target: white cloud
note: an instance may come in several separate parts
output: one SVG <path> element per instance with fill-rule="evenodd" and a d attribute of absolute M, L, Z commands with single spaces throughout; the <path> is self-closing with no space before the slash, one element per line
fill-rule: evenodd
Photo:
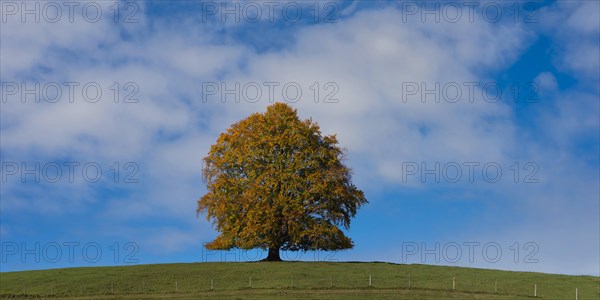
<path fill-rule="evenodd" d="M 599 3 L 594 1 L 561 1 L 554 5 L 543 8 L 540 13 L 543 17 L 540 24 L 545 33 L 553 38 L 556 46 L 562 55 L 558 58 L 559 66 L 562 70 L 570 72 L 572 76 L 589 83 L 597 90 L 599 77 L 598 72 L 600 68 L 600 43 L 598 43 L 598 36 L 600 33 L 600 14 Z"/>
<path fill-rule="evenodd" d="M 535 84 L 536 84 L 540 91 L 539 92 L 543 94 L 554 92 L 558 87 L 558 84 L 554 75 L 550 72 L 541 72 L 534 80 Z"/>

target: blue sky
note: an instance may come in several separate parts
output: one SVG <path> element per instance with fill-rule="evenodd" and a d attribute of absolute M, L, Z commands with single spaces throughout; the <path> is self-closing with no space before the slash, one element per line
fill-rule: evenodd
<path fill-rule="evenodd" d="M 208 252 L 201 247 L 218 234 L 204 216 L 196 217 L 196 200 L 206 192 L 201 176 L 201 161 L 217 138 L 229 125 L 277 101 L 289 102 L 303 119 L 312 117 L 326 134 L 337 134 L 341 145 L 347 149 L 347 163 L 354 171 L 353 180 L 371 202 L 360 210 L 347 234 L 355 241 L 355 249 L 337 253 L 289 253 L 300 260 L 379 261 L 434 264 L 558 273 L 600 275 L 600 122 L 600 5 L 593 1 L 532 2 L 482 1 L 471 7 L 462 2 L 336 1 L 318 4 L 308 1 L 281 1 L 271 10 L 265 2 L 162 1 L 158 2 L 80 2 L 71 15 L 63 3 L 4 1 L 2 5 L 0 67 L 2 87 L 0 152 L 2 164 L 0 215 L 1 271 L 87 266 L 250 259 L 265 254 L 255 251 Z"/>

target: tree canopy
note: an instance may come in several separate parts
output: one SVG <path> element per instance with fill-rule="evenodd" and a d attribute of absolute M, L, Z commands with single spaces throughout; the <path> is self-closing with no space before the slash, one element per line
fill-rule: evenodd
<path fill-rule="evenodd" d="M 269 106 L 265 113 L 255 113 L 231 126 L 227 131 L 221 134 L 204 159 L 203 175 L 207 186 L 207 193 L 198 200 L 197 214 L 206 213 L 207 220 L 211 220 L 220 234 L 216 239 L 205 246 L 209 249 L 220 250 L 235 248 L 245 249 L 260 248 L 269 250 L 267 260 L 280 260 L 279 250 L 338 250 L 352 248 L 353 242 L 339 228 L 349 229 L 351 220 L 359 207 L 367 203 L 364 193 L 351 183 L 351 171 L 343 163 L 344 151 L 339 145 L 335 135 L 323 136 L 318 125 L 310 119 L 300 120 L 295 109 L 286 104 L 276 103 Z"/>

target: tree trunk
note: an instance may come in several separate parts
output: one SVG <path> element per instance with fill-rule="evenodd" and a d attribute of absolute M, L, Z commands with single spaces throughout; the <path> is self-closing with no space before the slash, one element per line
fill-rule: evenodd
<path fill-rule="evenodd" d="M 268 251 L 268 256 L 262 261 L 282 261 L 280 257 L 280 247 L 270 247 Z"/>

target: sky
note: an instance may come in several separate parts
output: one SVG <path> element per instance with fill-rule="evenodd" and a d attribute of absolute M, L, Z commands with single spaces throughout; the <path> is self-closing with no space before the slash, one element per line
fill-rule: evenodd
<path fill-rule="evenodd" d="M 216 261 L 248 261 L 266 257 L 265 250 L 206 251 L 202 246 L 219 234 L 204 215 L 196 216 L 196 201 L 207 192 L 202 177 L 202 160 L 219 135 L 232 124 L 276 102 L 289 103 L 303 119 L 312 118 L 325 134 L 335 134 L 346 151 L 346 165 L 353 169 L 353 183 L 364 192 L 369 203 L 360 209 L 346 234 L 354 240 L 354 249 L 338 252 L 285 252 L 283 259 L 313 261 L 379 261 L 600 276 L 600 4 L 595 1 L 485 1 L 477 2 L 343 1 L 317 2 L 309 1 L 86 1 L 80 2 L 2 1 L 0 8 L 0 78 L 2 90 L 0 144 L 2 175 L 0 194 L 0 270 L 9 271 L 87 266 Z"/>

